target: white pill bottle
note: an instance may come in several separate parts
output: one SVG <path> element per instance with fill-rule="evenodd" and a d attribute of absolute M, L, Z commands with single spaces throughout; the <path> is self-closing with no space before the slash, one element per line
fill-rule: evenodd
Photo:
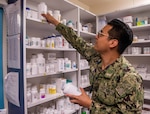
<path fill-rule="evenodd" d="M 81 93 L 79 89 L 74 85 L 71 83 L 66 83 L 63 87 L 62 89 L 64 94 L 68 94 L 77 95 L 81 95 Z"/>
<path fill-rule="evenodd" d="M 45 18 L 40 14 L 44 14 L 42 13 L 47 14 L 47 4 L 46 6 L 45 2 L 40 2 L 42 3 L 38 4 L 38 17 L 41 21 L 45 21 Z"/>

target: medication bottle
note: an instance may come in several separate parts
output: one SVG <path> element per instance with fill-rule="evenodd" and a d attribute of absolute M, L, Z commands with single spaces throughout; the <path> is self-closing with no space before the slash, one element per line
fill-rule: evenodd
<path fill-rule="evenodd" d="M 67 48 L 68 49 L 69 48 L 69 44 L 67 40 L 62 36 L 61 35 L 62 39 L 62 44 L 63 48 Z"/>
<path fill-rule="evenodd" d="M 45 73 L 45 58 L 42 56 L 45 56 L 41 53 L 37 54 L 37 63 L 38 69 L 38 73 Z"/>
<path fill-rule="evenodd" d="M 46 97 L 45 89 L 43 88 L 41 88 L 40 91 L 40 99 L 42 99 Z"/>
<path fill-rule="evenodd" d="M 55 47 L 58 48 L 62 48 L 62 40 L 61 35 L 56 35 L 56 39 L 54 40 L 56 40 L 56 44 Z"/>
<path fill-rule="evenodd" d="M 60 22 L 61 20 L 61 15 L 59 10 L 54 10 L 53 15 L 54 18 Z"/>
<path fill-rule="evenodd" d="M 54 83 L 52 86 L 51 84 L 50 93 L 51 94 L 56 94 L 56 85 Z"/>
<path fill-rule="evenodd" d="M 47 14 L 47 5 L 43 2 L 41 2 L 38 6 L 38 16 L 41 21 L 45 21 L 45 18 L 41 15 L 42 13 Z"/>
<path fill-rule="evenodd" d="M 75 61 L 72 61 L 72 69 L 76 69 L 77 68 L 76 63 Z"/>
<path fill-rule="evenodd" d="M 79 89 L 71 83 L 66 83 L 63 88 L 63 93 L 66 94 L 79 95 L 81 95 L 81 93 Z"/>
<path fill-rule="evenodd" d="M 31 90 L 27 90 L 27 104 L 28 104 L 32 103 L 32 99 Z"/>
<path fill-rule="evenodd" d="M 30 8 L 27 7 L 26 10 L 26 18 L 31 18 L 31 12 Z"/>
<path fill-rule="evenodd" d="M 26 75 L 31 75 L 31 63 L 27 63 L 26 66 Z"/>
<path fill-rule="evenodd" d="M 31 91 L 32 97 L 32 102 L 34 102 L 38 100 L 39 98 L 38 91 L 36 86 L 33 86 Z"/>
<path fill-rule="evenodd" d="M 38 74 L 38 68 L 37 63 L 32 63 L 31 70 L 31 74 L 34 75 Z"/>

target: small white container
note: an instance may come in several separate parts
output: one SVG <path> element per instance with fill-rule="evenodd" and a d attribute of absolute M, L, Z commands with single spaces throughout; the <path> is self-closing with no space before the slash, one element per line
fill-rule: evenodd
<path fill-rule="evenodd" d="M 34 75 L 38 74 L 38 68 L 37 63 L 32 63 L 31 70 L 31 74 Z"/>
<path fill-rule="evenodd" d="M 36 102 L 39 98 L 38 91 L 36 86 L 33 86 L 31 91 L 32 97 L 32 102 Z"/>
<path fill-rule="evenodd" d="M 42 53 L 38 53 L 40 54 L 37 54 L 37 60 L 36 58 L 38 69 L 38 73 L 45 73 L 45 58 L 44 58 Z"/>
<path fill-rule="evenodd" d="M 27 63 L 26 66 L 26 75 L 31 75 L 31 63 Z"/>
<path fill-rule="evenodd" d="M 53 15 L 53 11 L 52 10 L 48 10 L 48 12 L 52 17 Z"/>
<path fill-rule="evenodd" d="M 27 104 L 28 104 L 32 103 L 32 98 L 31 91 L 28 90 L 27 93 Z"/>
<path fill-rule="evenodd" d="M 76 62 L 74 61 L 72 61 L 72 69 L 76 69 L 77 67 Z"/>
<path fill-rule="evenodd" d="M 60 22 L 61 21 L 61 17 L 60 10 L 54 10 L 53 15 L 54 18 Z"/>
<path fill-rule="evenodd" d="M 40 93 L 40 99 L 42 99 L 46 97 L 45 89 L 43 88 L 41 88 L 40 91 L 39 95 Z"/>
<path fill-rule="evenodd" d="M 38 6 L 38 18 L 43 21 L 44 20 L 46 19 L 40 14 L 44 14 L 42 13 L 46 14 L 47 12 L 47 5 L 43 2 L 41 2 Z"/>
<path fill-rule="evenodd" d="M 44 48 L 46 47 L 45 42 L 45 40 L 41 40 L 41 47 L 45 47 Z"/>
<path fill-rule="evenodd" d="M 26 8 L 26 18 L 31 18 L 31 12 L 30 8 Z"/>
<path fill-rule="evenodd" d="M 68 83 L 64 85 L 63 89 L 63 93 L 66 94 L 79 95 L 81 95 L 81 93 L 78 88 L 71 83 Z"/>

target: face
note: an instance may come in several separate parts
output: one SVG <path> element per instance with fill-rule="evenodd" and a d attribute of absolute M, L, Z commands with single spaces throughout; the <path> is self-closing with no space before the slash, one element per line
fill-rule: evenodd
<path fill-rule="evenodd" d="M 113 27 L 109 25 L 106 25 L 96 36 L 96 41 L 94 47 L 97 51 L 101 53 L 104 52 L 108 51 L 110 48 L 110 43 L 108 31 Z"/>

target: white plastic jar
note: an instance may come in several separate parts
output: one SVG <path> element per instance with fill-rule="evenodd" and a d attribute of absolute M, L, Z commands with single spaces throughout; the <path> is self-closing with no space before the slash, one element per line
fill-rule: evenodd
<path fill-rule="evenodd" d="M 26 66 L 26 75 L 31 75 L 31 63 L 27 63 Z"/>
<path fill-rule="evenodd" d="M 38 91 L 36 86 L 33 86 L 31 91 L 32 97 L 32 102 L 34 102 L 38 100 L 39 98 Z"/>
<path fill-rule="evenodd" d="M 42 56 L 45 56 L 41 53 L 40 53 L 38 54 L 37 55 L 37 60 L 36 58 L 38 69 L 38 73 L 45 73 L 45 58 Z"/>
<path fill-rule="evenodd" d="M 46 14 L 47 12 L 47 4 L 46 6 L 45 2 L 40 2 L 42 3 L 38 4 L 38 15 L 39 19 L 43 21 L 44 20 L 46 19 L 41 15 L 42 13 Z"/>
<path fill-rule="evenodd" d="M 54 18 L 60 22 L 61 21 L 61 17 L 60 10 L 54 10 L 53 15 Z"/>
<path fill-rule="evenodd" d="M 28 104 L 32 103 L 32 99 L 31 90 L 27 90 L 27 104 Z"/>
<path fill-rule="evenodd" d="M 37 63 L 32 63 L 31 70 L 31 74 L 34 75 L 38 74 L 38 68 Z"/>
<path fill-rule="evenodd" d="M 63 93 L 66 94 L 79 95 L 81 95 L 81 93 L 79 89 L 71 83 L 66 83 L 63 88 Z"/>
<path fill-rule="evenodd" d="M 44 88 L 41 88 L 40 91 L 39 95 L 40 93 L 40 99 L 42 99 L 46 97 L 46 93 Z"/>

